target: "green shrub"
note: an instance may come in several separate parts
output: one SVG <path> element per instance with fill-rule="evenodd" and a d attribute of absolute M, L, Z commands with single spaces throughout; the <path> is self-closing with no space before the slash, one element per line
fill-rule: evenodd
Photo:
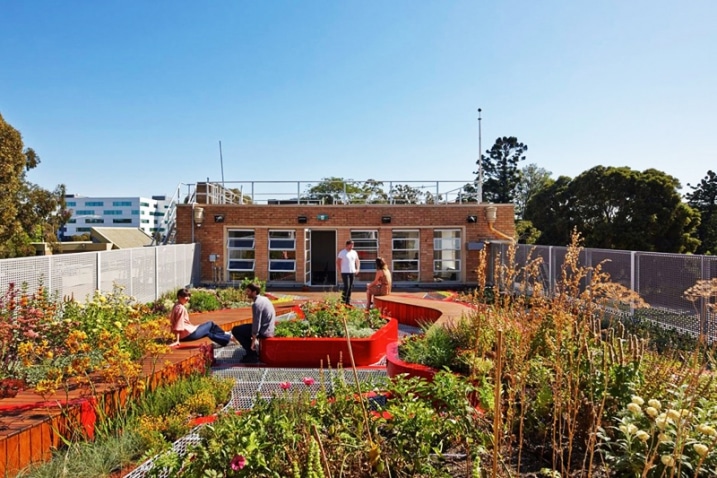
<path fill-rule="evenodd" d="M 207 290 L 200 290 L 196 289 L 193 290 L 189 304 L 191 311 L 200 312 L 212 311 L 221 309 L 221 304 L 217 296 L 216 292 Z"/>

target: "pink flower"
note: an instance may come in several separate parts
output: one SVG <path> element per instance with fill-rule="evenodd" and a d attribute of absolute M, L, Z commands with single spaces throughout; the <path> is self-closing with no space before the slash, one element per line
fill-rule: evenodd
<path fill-rule="evenodd" d="M 232 470 L 237 471 L 243 469 L 246 465 L 246 460 L 244 456 L 242 455 L 235 455 L 235 456 L 231 461 L 230 465 L 232 469 Z"/>
<path fill-rule="evenodd" d="M 311 377 L 303 377 L 303 382 L 306 386 L 310 386 L 314 384 L 315 383 L 315 379 Z"/>
<path fill-rule="evenodd" d="M 287 390 L 291 388 L 291 383 L 287 381 L 288 382 L 282 382 L 279 384 L 282 390 Z"/>

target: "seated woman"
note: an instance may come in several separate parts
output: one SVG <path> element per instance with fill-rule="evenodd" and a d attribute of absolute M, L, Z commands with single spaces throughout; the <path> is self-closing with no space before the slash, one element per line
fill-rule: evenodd
<path fill-rule="evenodd" d="M 185 305 L 189 302 L 191 295 L 188 289 L 184 288 L 177 291 L 177 302 L 174 306 L 169 317 L 171 330 L 174 335 L 176 340 L 170 344 L 170 348 L 177 346 L 182 342 L 192 341 L 207 337 L 220 347 L 226 346 L 231 342 L 236 342 L 233 336 L 222 329 L 212 321 L 205 322 L 197 326 L 191 323 L 189 319 L 189 314 Z"/>
<path fill-rule="evenodd" d="M 379 257 L 376 260 L 376 268 L 377 268 L 375 277 L 373 281 L 367 285 L 367 303 L 366 307 L 367 309 L 371 308 L 374 295 L 375 296 L 384 296 L 390 294 L 392 283 L 392 277 L 386 263 L 383 258 Z"/>

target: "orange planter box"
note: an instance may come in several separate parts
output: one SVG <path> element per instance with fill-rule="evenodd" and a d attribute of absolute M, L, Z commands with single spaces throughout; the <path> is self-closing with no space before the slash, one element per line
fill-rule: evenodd
<path fill-rule="evenodd" d="M 275 337 L 262 340 L 260 350 L 260 359 L 264 364 L 274 367 L 309 367 L 334 366 L 340 362 L 349 366 L 351 360 L 346 338 L 295 338 Z M 397 340 L 398 336 L 398 321 L 390 318 L 386 325 L 377 331 L 369 338 L 352 338 L 351 343 L 355 366 L 367 366 L 375 364 L 384 357 L 388 344 Z"/>

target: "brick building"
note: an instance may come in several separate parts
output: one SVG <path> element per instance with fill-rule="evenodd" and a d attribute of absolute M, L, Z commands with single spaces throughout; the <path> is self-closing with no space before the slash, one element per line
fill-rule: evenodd
<path fill-rule="evenodd" d="M 274 287 L 335 286 L 341 283 L 335 265 L 336 256 L 348 239 L 353 239 L 361 261 L 361 271 L 357 283 L 374 280 L 376 256 L 383 257 L 391 269 L 396 287 L 425 286 L 440 283 L 444 286 L 475 284 L 479 249 L 493 242 L 510 240 L 515 234 L 513 204 L 464 203 L 450 202 L 435 204 L 255 204 L 251 203 L 217 204 L 198 193 L 197 202 L 177 205 L 176 216 L 176 243 L 200 243 L 201 282 L 221 282 L 241 280 L 245 277 L 258 277 Z"/>

